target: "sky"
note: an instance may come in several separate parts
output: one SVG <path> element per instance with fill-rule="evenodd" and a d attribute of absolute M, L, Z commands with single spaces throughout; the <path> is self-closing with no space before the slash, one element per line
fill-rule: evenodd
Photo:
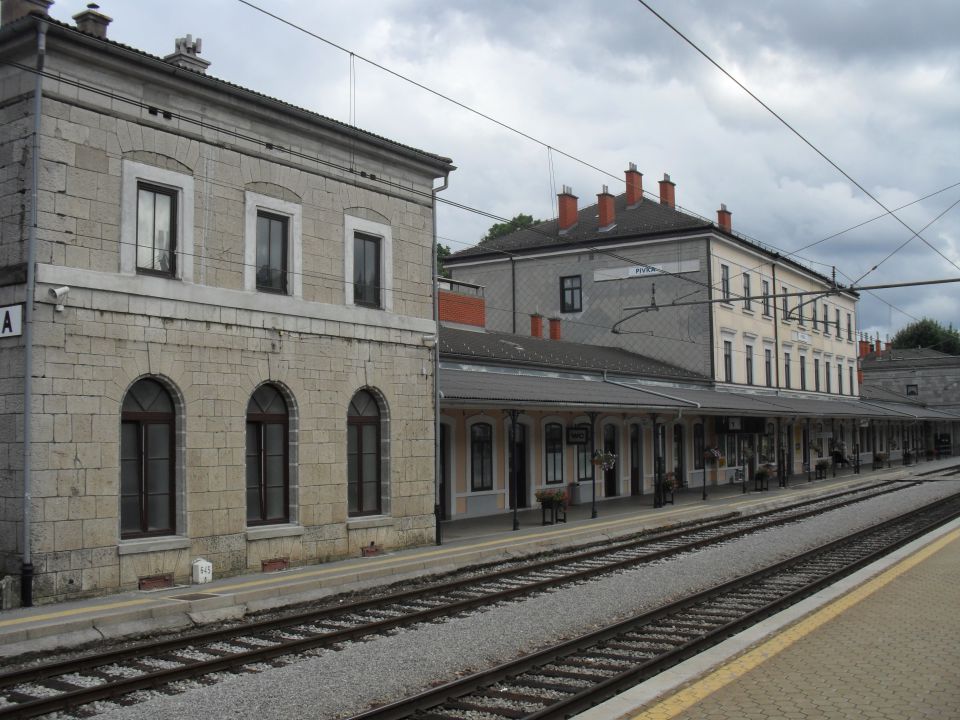
<path fill-rule="evenodd" d="M 606 185 L 615 195 L 624 192 L 623 172 L 632 161 L 644 175 L 644 189 L 655 192 L 664 172 L 676 183 L 676 204 L 713 220 L 722 202 L 733 212 L 733 229 L 788 253 L 875 218 L 881 218 L 799 252 L 799 257 L 826 276 L 836 267 L 839 283 L 883 284 L 960 277 L 960 5 L 954 0 L 889 1 L 649 0 L 649 4 L 889 209 L 909 204 L 895 219 L 635 0 L 586 3 L 567 0 L 401 0 L 333 1 L 254 0 L 256 5 L 348 50 L 337 49 L 235 0 L 100 0 L 100 11 L 113 18 L 108 37 L 156 55 L 173 53 L 175 38 L 189 34 L 203 39 L 202 56 L 213 63 L 207 73 L 409 145 L 451 158 L 457 168 L 443 197 L 507 219 L 523 212 L 544 219 L 555 216 L 555 191 L 568 184 L 585 208 Z M 959 283 L 862 293 L 857 313 L 860 331 L 885 338 L 922 316 L 960 326 Z M 439 241 L 457 252 L 478 242 L 493 221 L 487 216 L 441 206 L 437 216 Z M 371 65 L 366 58 L 538 139 L 531 141 Z M 87 3 L 59 0 L 49 12 L 65 23 Z"/>

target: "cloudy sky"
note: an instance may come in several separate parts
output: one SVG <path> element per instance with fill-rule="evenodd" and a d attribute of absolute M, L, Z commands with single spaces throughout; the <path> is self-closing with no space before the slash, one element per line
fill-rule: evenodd
<path fill-rule="evenodd" d="M 543 219 L 555 215 L 553 191 L 565 183 L 588 205 L 606 183 L 614 193 L 623 192 L 622 172 L 632 160 L 645 175 L 645 189 L 653 190 L 665 171 L 677 184 L 677 204 L 711 219 L 722 201 L 733 213 L 734 229 L 782 250 L 793 251 L 881 215 L 885 212 L 636 1 L 576 2 L 569 0 L 402 0 L 332 1 L 254 0 L 258 6 L 539 139 L 534 143 L 355 58 L 355 121 L 359 127 L 453 159 L 457 167 L 445 197 L 506 218 L 524 212 Z M 862 281 L 875 284 L 960 276 L 960 199 L 960 5 L 955 0 L 875 1 L 650 0 L 650 4 L 890 209 L 914 203 L 896 214 L 920 235 Z M 342 121 L 351 121 L 350 55 L 234 0 L 100 0 L 101 11 L 114 18 L 109 37 L 161 56 L 172 52 L 175 38 L 190 33 L 203 39 L 203 57 L 213 62 L 209 73 Z M 841 282 L 860 278 L 913 234 L 889 215 L 799 253 L 826 275 L 835 264 Z M 863 294 L 859 312 L 861 330 L 885 335 L 924 315 L 960 325 L 960 283 Z M 493 221 L 473 213 L 443 208 L 438 216 L 440 241 L 457 250 L 476 243 Z M 86 5 L 78 0 L 57 0 L 50 14 L 66 22 Z M 596 171 L 562 153 L 601 169 Z"/>

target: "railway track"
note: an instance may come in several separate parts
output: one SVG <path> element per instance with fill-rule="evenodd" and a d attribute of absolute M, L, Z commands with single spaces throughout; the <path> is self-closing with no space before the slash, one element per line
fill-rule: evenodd
<path fill-rule="evenodd" d="M 139 690 L 153 689 L 223 671 L 243 671 L 259 663 L 284 663 L 290 656 L 410 625 L 430 621 L 607 574 L 804 518 L 909 487 L 911 483 L 891 483 L 831 495 L 753 516 L 709 521 L 577 552 L 556 556 L 333 608 L 317 610 L 115 650 L 0 674 L 0 717 L 32 717 L 56 711 L 73 711 L 88 703 L 121 698 Z"/>
<path fill-rule="evenodd" d="M 487 720 L 549 720 L 571 717 L 661 672 L 794 603 L 846 575 L 960 515 L 960 498 L 958 494 L 755 572 L 642 615 L 483 672 L 357 716 L 350 720 L 465 720 L 472 717 Z"/>

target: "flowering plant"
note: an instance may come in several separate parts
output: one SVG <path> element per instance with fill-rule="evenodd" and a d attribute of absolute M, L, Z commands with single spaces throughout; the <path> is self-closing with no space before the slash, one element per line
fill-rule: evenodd
<path fill-rule="evenodd" d="M 568 497 L 566 491 L 561 489 L 549 489 L 546 488 L 535 491 L 535 499 L 542 504 L 548 506 L 566 506 Z"/>
<path fill-rule="evenodd" d="M 673 490 L 675 487 L 675 476 L 674 472 L 668 472 L 664 474 L 663 486 L 664 490 L 668 492 Z"/>
<path fill-rule="evenodd" d="M 615 465 L 616 461 L 616 455 L 613 453 L 600 450 L 595 450 L 592 460 L 594 465 L 599 467 L 604 471 L 612 469 Z"/>

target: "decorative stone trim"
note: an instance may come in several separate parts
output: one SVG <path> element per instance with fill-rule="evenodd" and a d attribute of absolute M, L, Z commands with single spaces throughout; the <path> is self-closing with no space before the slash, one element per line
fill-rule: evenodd
<path fill-rule="evenodd" d="M 348 518 L 347 523 L 347 530 L 353 530 L 392 526 L 394 523 L 394 519 L 388 516 L 379 515 L 375 516 L 368 516 L 364 517 Z"/>
<path fill-rule="evenodd" d="M 150 538 L 144 538 L 121 541 L 118 545 L 118 555 L 129 555 L 185 549 L 191 548 L 192 541 L 189 537 L 175 536 L 170 537 Z"/>
<path fill-rule="evenodd" d="M 292 524 L 280 524 L 278 525 L 272 525 L 249 527 L 246 531 L 246 540 L 251 541 L 264 540 L 277 538 L 301 536 L 305 533 L 304 526 Z"/>

